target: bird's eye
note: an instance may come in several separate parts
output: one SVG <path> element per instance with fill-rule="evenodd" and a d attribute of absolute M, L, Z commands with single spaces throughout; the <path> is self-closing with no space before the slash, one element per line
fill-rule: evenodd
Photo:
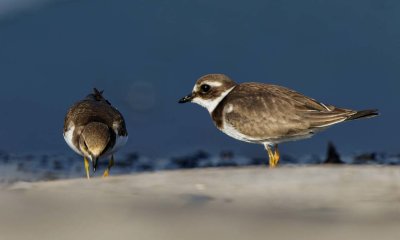
<path fill-rule="evenodd" d="M 211 85 L 205 84 L 204 84 L 200 86 L 201 90 L 201 91 L 205 93 L 209 91 L 211 87 L 209 86 Z"/>

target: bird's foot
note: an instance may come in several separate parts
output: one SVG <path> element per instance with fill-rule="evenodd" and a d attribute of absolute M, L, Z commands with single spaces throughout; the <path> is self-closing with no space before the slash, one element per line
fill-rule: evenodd
<path fill-rule="evenodd" d="M 280 157 L 280 156 L 277 145 L 274 146 L 274 152 L 271 147 L 272 146 L 266 145 L 265 146 L 265 147 L 268 153 L 269 157 L 269 168 L 275 168 L 278 164 Z"/>
<path fill-rule="evenodd" d="M 103 179 L 104 178 L 109 176 L 109 174 L 111 168 L 114 164 L 114 159 L 113 155 L 112 155 L 106 170 L 105 171 L 103 175 Z"/>
<path fill-rule="evenodd" d="M 277 166 L 280 159 L 280 155 L 277 145 L 275 145 L 274 154 L 273 153 L 274 164 L 273 164 L 275 168 Z"/>
<path fill-rule="evenodd" d="M 107 168 L 103 174 L 103 178 L 104 178 L 109 176 L 109 169 Z"/>

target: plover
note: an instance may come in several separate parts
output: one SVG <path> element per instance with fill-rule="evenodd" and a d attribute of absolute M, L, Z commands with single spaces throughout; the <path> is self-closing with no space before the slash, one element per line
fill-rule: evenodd
<path fill-rule="evenodd" d="M 124 119 L 121 113 L 104 98 L 101 92 L 94 88 L 94 93 L 89 94 L 86 98 L 74 104 L 69 110 L 65 118 L 63 135 L 65 140 L 71 149 L 84 157 L 84 164 L 87 178 L 90 178 L 89 167 L 89 163 L 88 158 L 92 163 L 94 173 L 97 167 L 99 158 L 111 157 L 107 167 L 102 177 L 107 177 L 111 168 L 114 163 L 114 158 L 113 154 L 127 142 L 128 135 Z"/>
<path fill-rule="evenodd" d="M 179 100 L 179 103 L 194 102 L 206 108 L 210 114 L 216 127 L 229 136 L 239 140 L 252 143 L 263 144 L 269 155 L 269 163 L 270 167 L 275 167 L 278 163 L 280 157 L 277 144 L 282 142 L 307 138 L 328 127 L 335 124 L 346 121 L 377 116 L 378 112 L 376 109 L 357 111 L 346 109 L 324 104 L 290 89 L 280 86 L 269 84 L 249 82 L 237 84 L 227 76 L 222 74 L 209 74 L 198 79 L 191 93 Z"/>

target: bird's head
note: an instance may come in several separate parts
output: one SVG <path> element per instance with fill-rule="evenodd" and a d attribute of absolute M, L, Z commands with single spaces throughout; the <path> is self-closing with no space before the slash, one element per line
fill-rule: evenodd
<path fill-rule="evenodd" d="M 111 136 L 109 127 L 106 124 L 98 122 L 91 122 L 84 127 L 80 136 L 79 143 L 80 150 L 84 153 L 85 157 L 87 157 L 92 160 L 93 166 L 93 170 L 95 173 L 97 166 L 99 157 L 107 151 Z"/>
<path fill-rule="evenodd" d="M 179 100 L 179 103 L 193 102 L 198 104 L 206 108 L 211 113 L 216 107 L 219 103 L 237 84 L 227 76 L 223 74 L 208 74 L 198 79 L 192 91 L 192 93 L 186 96 Z"/>

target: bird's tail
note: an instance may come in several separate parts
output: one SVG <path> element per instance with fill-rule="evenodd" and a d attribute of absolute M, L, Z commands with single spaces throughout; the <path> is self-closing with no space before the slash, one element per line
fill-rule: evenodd
<path fill-rule="evenodd" d="M 364 118 L 369 118 L 374 117 L 379 115 L 378 110 L 376 109 L 368 109 L 370 110 L 365 110 L 357 111 L 353 114 L 349 116 L 346 120 L 354 120 Z"/>

